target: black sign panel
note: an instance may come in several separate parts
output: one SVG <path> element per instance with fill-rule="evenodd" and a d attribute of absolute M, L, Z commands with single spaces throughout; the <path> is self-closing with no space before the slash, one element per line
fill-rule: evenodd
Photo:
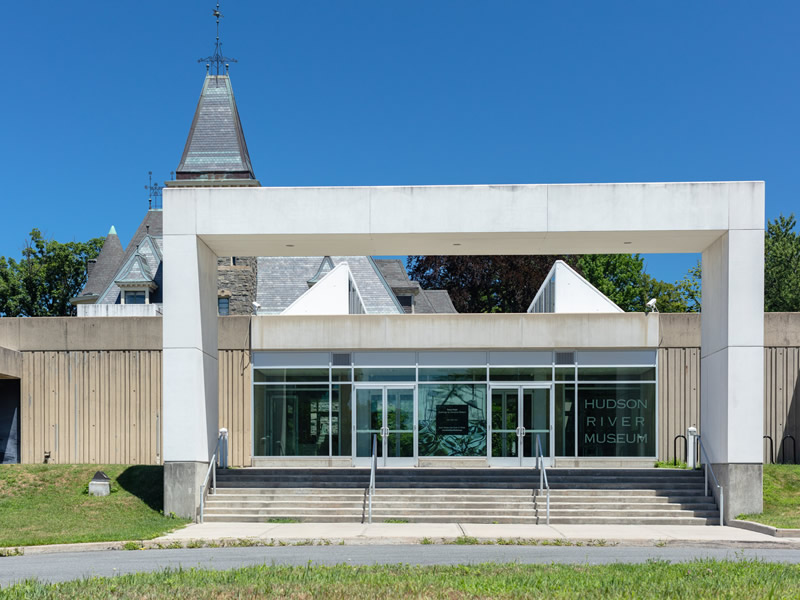
<path fill-rule="evenodd" d="M 436 435 L 468 435 L 469 431 L 468 416 L 469 407 L 466 405 L 438 405 L 436 411 Z"/>

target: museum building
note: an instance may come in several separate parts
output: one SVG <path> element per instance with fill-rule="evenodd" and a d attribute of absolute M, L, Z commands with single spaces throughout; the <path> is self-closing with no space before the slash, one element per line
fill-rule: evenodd
<path fill-rule="evenodd" d="M 199 503 L 195 484 L 207 468 L 221 427 L 228 431 L 232 466 L 358 467 L 369 464 L 374 438 L 382 467 L 532 467 L 538 447 L 549 466 L 649 466 L 685 453 L 674 444 L 690 425 L 698 428 L 731 493 L 734 510 L 753 506 L 739 489 L 759 483 L 765 451 L 762 435 L 778 441 L 798 432 L 797 399 L 800 322 L 796 315 L 763 315 L 763 297 L 733 299 L 732 288 L 743 282 L 757 289 L 763 278 L 763 183 L 757 182 L 575 186 L 454 186 L 347 188 L 265 188 L 256 180 L 228 75 L 207 76 L 175 178 L 164 191 L 164 208 L 152 207 L 124 251 L 113 228 L 98 259 L 90 264 L 87 286 L 75 300 L 79 317 L 58 319 L 0 319 L 0 449 L 7 462 L 78 462 L 165 463 L 165 502 L 178 514 L 192 514 Z M 425 290 L 407 277 L 401 262 L 371 256 L 411 254 L 548 254 L 641 251 L 704 251 L 704 316 L 624 312 L 567 265 L 557 260 L 525 314 L 457 314 L 445 290 Z M 756 256 L 732 270 L 729 257 L 742 243 Z M 638 207 L 648 197 L 664 214 L 647 215 Z M 497 214 L 486 220 L 485 206 L 494 205 Z"/>

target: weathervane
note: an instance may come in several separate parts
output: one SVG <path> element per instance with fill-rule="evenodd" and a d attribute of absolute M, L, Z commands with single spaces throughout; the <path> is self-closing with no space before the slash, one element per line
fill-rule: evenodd
<path fill-rule="evenodd" d="M 149 191 L 148 206 L 149 210 L 153 208 L 153 202 L 155 198 L 157 200 L 156 205 L 157 209 L 162 196 L 162 192 L 163 186 L 161 186 L 156 182 L 152 182 L 152 171 L 148 171 L 149 179 L 149 185 L 144 185 L 145 189 Z"/>
<path fill-rule="evenodd" d="M 222 44 L 220 40 L 219 34 L 220 18 L 224 16 L 219 11 L 220 5 L 217 1 L 216 8 L 213 12 L 213 14 L 216 19 L 216 40 L 214 54 L 211 56 L 204 58 L 198 59 L 198 63 L 206 62 L 206 66 L 207 72 L 209 72 L 211 65 L 214 64 L 217 76 L 220 75 L 220 69 L 222 64 L 225 63 L 225 71 L 227 72 L 230 62 L 236 63 L 238 61 L 233 58 L 229 58 L 222 55 Z"/>

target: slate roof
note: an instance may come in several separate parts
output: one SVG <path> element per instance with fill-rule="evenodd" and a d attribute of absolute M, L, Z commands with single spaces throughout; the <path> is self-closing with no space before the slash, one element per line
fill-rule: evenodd
<path fill-rule="evenodd" d="M 414 294 L 414 312 L 421 314 L 444 313 L 456 313 L 457 311 L 452 303 L 449 293 L 445 290 L 423 290 L 418 282 L 410 280 L 401 259 L 375 259 L 375 262 L 383 274 L 387 282 L 396 294 Z"/>
<path fill-rule="evenodd" d="M 423 290 L 416 298 L 415 312 L 422 314 L 437 313 L 457 313 L 447 290 Z"/>
<path fill-rule="evenodd" d="M 120 289 L 114 282 L 120 272 L 120 268 L 127 268 L 132 261 L 137 252 L 145 259 L 152 276 L 152 281 L 159 287 L 151 295 L 151 303 L 160 303 L 162 299 L 162 277 L 163 267 L 162 263 L 163 249 L 163 214 L 161 210 L 151 209 L 147 213 L 128 244 L 124 255 L 107 286 L 100 292 L 101 296 L 97 303 L 102 304 L 110 304 L 119 303 Z"/>
<path fill-rule="evenodd" d="M 115 281 L 116 285 L 123 284 L 149 284 L 153 282 L 153 276 L 147 260 L 142 253 L 137 252 L 129 263 L 120 272 Z"/>
<path fill-rule="evenodd" d="M 211 179 L 216 178 L 255 179 L 229 77 L 225 75 L 207 75 L 203 87 L 181 160 L 176 172 L 178 179 Z"/>
<path fill-rule="evenodd" d="M 97 258 L 86 284 L 79 297 L 90 295 L 98 295 L 103 292 L 106 288 L 113 280 L 123 260 L 124 252 L 119 238 L 114 228 L 112 227 Z"/>
<path fill-rule="evenodd" d="M 261 306 L 258 314 L 279 314 L 310 288 L 308 283 L 317 273 L 325 257 L 258 257 L 257 301 Z M 346 261 L 359 290 L 367 314 L 396 314 L 404 312 L 372 259 L 364 256 L 331 256 L 334 266 Z"/>

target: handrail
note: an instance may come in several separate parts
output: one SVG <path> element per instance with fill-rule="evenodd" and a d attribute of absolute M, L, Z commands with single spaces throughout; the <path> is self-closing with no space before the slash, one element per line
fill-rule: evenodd
<path fill-rule="evenodd" d="M 772 436 L 768 435 L 764 435 L 761 440 L 768 439 L 770 443 L 770 460 L 771 464 L 775 464 L 774 443 Z"/>
<path fill-rule="evenodd" d="M 787 439 L 791 439 L 793 445 L 792 460 L 792 464 L 797 464 L 796 455 L 796 441 L 793 435 L 788 434 L 783 437 L 779 451 L 783 456 L 782 460 L 782 464 L 786 464 L 786 458 L 785 443 Z"/>
<path fill-rule="evenodd" d="M 539 468 L 540 475 L 539 494 L 541 494 L 545 488 L 546 490 L 546 524 L 550 525 L 550 487 L 547 478 L 546 469 L 544 463 L 544 457 L 541 442 L 540 435 L 536 433 L 536 458 L 537 468 Z"/>
<path fill-rule="evenodd" d="M 684 462 L 686 462 L 687 456 L 687 446 L 688 442 L 686 436 L 682 435 L 683 434 L 679 434 L 674 437 L 673 442 L 673 465 L 677 467 L 677 440 L 681 437 L 684 441 Z"/>
<path fill-rule="evenodd" d="M 204 506 L 206 491 L 209 481 L 210 477 L 212 482 L 209 494 L 214 495 L 216 488 L 216 465 L 219 458 L 224 457 L 224 462 L 222 462 L 222 468 L 227 468 L 227 447 L 228 433 L 227 429 L 223 428 L 219 430 L 219 435 L 214 450 L 209 459 L 209 466 L 204 479 L 200 487 L 200 500 L 199 523 L 203 523 L 204 517 Z M 219 451 L 224 439 L 223 452 Z"/>
<path fill-rule="evenodd" d="M 703 464 L 705 475 L 705 492 L 707 496 L 709 490 L 708 483 L 708 475 L 710 471 L 714 483 L 719 491 L 719 502 L 720 526 L 724 525 L 724 488 L 719 484 L 711 466 L 711 463 L 702 441 L 701 436 L 697 436 L 697 440 L 701 451 L 701 460 L 703 455 L 705 456 L 705 460 L 703 460 Z"/>
<path fill-rule="evenodd" d="M 371 460 L 370 477 L 368 493 L 368 498 L 369 504 L 368 523 L 372 524 L 372 498 L 375 492 L 377 461 L 377 434 L 373 434 L 373 439 Z"/>

